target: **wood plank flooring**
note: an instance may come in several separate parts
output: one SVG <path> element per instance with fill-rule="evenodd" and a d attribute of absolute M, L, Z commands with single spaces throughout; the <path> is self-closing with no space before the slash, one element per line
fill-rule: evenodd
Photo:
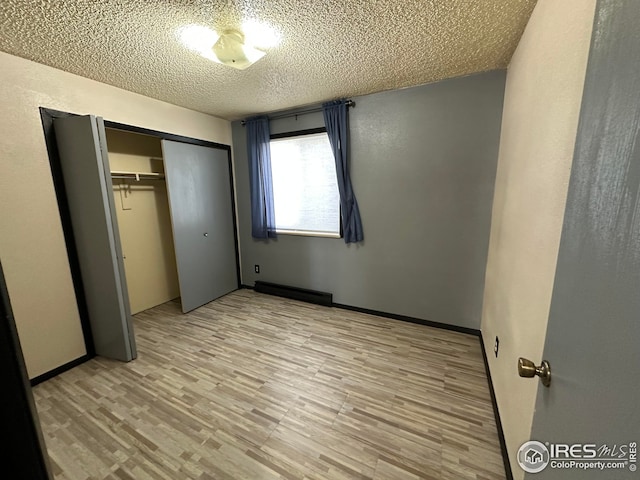
<path fill-rule="evenodd" d="M 240 290 L 183 316 L 173 301 L 134 316 L 139 358 L 127 364 L 98 357 L 34 388 L 34 394 L 56 480 L 197 479 L 505 479 L 490 397 L 478 338 L 467 335 L 353 312 L 307 304 Z"/>

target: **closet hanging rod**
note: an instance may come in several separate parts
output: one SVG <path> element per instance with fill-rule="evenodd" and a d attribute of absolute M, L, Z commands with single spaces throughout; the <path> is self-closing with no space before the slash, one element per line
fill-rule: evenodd
<path fill-rule="evenodd" d="M 160 173 L 150 172 L 139 172 L 117 171 L 111 171 L 111 177 L 119 179 L 134 179 L 139 182 L 141 179 L 148 180 L 161 180 L 165 178 L 164 174 Z"/>

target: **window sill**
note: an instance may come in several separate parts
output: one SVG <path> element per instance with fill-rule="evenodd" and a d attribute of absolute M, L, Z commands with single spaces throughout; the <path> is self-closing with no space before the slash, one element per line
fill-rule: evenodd
<path fill-rule="evenodd" d="M 295 230 L 276 230 L 276 235 L 291 235 L 295 236 L 316 237 L 330 238 L 337 239 L 341 238 L 340 233 L 328 232 L 315 231 Z"/>

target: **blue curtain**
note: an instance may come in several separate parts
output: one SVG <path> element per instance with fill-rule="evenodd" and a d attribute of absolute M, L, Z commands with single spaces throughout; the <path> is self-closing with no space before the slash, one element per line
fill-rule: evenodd
<path fill-rule="evenodd" d="M 256 238 L 276 238 L 276 231 L 271 164 L 270 149 L 270 138 L 269 119 L 265 116 L 251 117 L 246 121 L 247 137 L 247 147 L 249 167 L 251 202 L 252 236 Z"/>
<path fill-rule="evenodd" d="M 343 233 L 345 244 L 362 241 L 364 237 L 359 210 L 348 171 L 348 108 L 345 100 L 323 103 L 324 122 L 333 152 L 336 165 L 337 180 L 340 197 Z"/>

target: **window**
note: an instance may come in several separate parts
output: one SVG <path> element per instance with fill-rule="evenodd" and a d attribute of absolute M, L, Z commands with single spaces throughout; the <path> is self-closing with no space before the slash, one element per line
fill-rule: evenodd
<path fill-rule="evenodd" d="M 334 158 L 326 131 L 313 131 L 313 133 L 299 132 L 282 137 L 278 135 L 272 137 L 270 144 L 276 227 L 277 233 L 322 236 L 340 238 L 340 206 Z"/>

